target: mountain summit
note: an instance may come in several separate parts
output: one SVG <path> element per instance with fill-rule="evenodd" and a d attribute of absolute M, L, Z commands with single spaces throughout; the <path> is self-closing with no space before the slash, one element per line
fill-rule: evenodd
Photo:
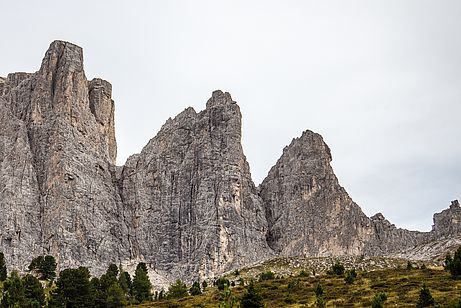
<path fill-rule="evenodd" d="M 339 183 L 330 164 L 332 156 L 321 136 L 308 130 L 283 150 L 282 156 L 259 187 L 255 188 L 241 143 L 241 110 L 229 93 L 214 91 L 204 110 L 199 112 L 189 107 L 173 119 L 169 119 L 139 154 L 132 155 L 122 167 L 115 166 L 116 148 L 112 91 L 110 83 L 102 79 L 87 80 L 84 73 L 82 48 L 70 43 L 55 40 L 46 53 L 39 71 L 35 73 L 13 73 L 0 80 L 0 250 L 4 252 L 8 266 L 24 270 L 35 255 L 54 254 L 60 268 L 87 266 L 95 275 L 103 272 L 109 263 L 123 264 L 128 270 L 139 261 L 147 262 L 153 281 L 167 282 L 179 278 L 190 281 L 196 278 L 213 277 L 235 268 L 277 256 L 393 255 L 436 241 L 461 236 L 461 213 L 457 202 L 434 218 L 434 226 L 432 232 L 420 232 L 398 229 L 380 214 L 368 218 Z"/>

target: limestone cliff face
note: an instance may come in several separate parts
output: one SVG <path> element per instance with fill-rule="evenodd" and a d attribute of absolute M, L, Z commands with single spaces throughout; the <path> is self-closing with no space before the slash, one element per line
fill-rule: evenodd
<path fill-rule="evenodd" d="M 167 121 L 155 138 L 151 140 L 139 155 L 130 156 L 123 169 L 119 182 L 124 204 L 129 212 L 126 216 L 134 218 L 130 236 L 136 244 L 132 248 L 133 257 L 141 256 L 157 269 L 179 276 L 185 272 L 208 277 L 270 256 L 271 252 L 265 240 L 267 225 L 263 208 L 250 175 L 249 166 L 243 153 L 241 142 L 241 116 L 239 108 L 228 93 L 215 91 L 202 112 L 197 113 L 190 107 L 174 118 Z"/>
<path fill-rule="evenodd" d="M 302 136 L 293 140 L 291 144 L 284 149 L 282 156 L 259 187 L 260 195 L 265 206 L 269 229 L 267 236 L 268 243 L 278 254 L 292 256 L 302 255 L 309 256 L 354 255 L 381 256 L 388 255 L 423 244 L 447 234 L 460 234 L 457 215 L 459 206 L 453 205 L 450 213 L 438 214 L 434 218 L 436 232 L 420 232 L 401 229 L 392 224 L 380 213 L 368 218 L 340 185 L 330 165 L 332 157 L 330 151 L 321 136 L 310 131 L 305 131 Z"/>
<path fill-rule="evenodd" d="M 302 255 L 325 256 L 345 254 L 361 254 L 365 243 L 371 238 L 373 230 L 371 222 L 340 185 L 330 165 L 331 157 L 330 150 L 323 140 L 321 136 L 310 131 L 305 131 L 300 138 L 294 139 L 290 145 L 284 149 L 282 156 L 259 187 L 269 225 L 268 242 L 273 249 L 282 255 Z"/>
<path fill-rule="evenodd" d="M 100 260 L 115 261 L 125 256 L 126 227 L 119 222 L 121 206 L 114 182 L 115 143 L 113 119 L 113 108 L 108 83 L 98 80 L 88 82 L 84 74 L 82 48 L 69 43 L 58 41 L 52 43 L 43 60 L 40 70 L 33 74 L 18 73 L 9 75 L 3 84 L 2 133 L 3 144 L 0 153 L 2 165 L 0 183 L 2 197 L 0 208 L 9 219 L 1 219 L 2 249 L 12 252 L 6 255 L 11 263 L 23 266 L 32 255 L 53 254 L 61 266 L 85 265 L 94 268 L 100 267 Z"/>
<path fill-rule="evenodd" d="M 447 238 L 453 237 L 457 235 L 461 235 L 461 208 L 458 200 L 453 200 L 449 208 L 439 213 L 434 214 L 434 219 L 433 217 L 434 224 L 432 229 L 433 237 L 434 239 Z"/>
<path fill-rule="evenodd" d="M 114 106 L 111 83 L 101 79 L 87 80 L 84 73 L 82 48 L 66 42 L 52 42 L 37 73 L 13 73 L 0 80 L 0 250 L 4 252 L 10 267 L 25 269 L 34 255 L 54 254 L 60 267 L 88 266 L 94 274 L 100 274 L 111 263 L 121 263 L 128 267 L 140 261 L 148 263 L 152 272 L 163 284 L 178 278 L 189 280 L 198 277 L 213 277 L 231 269 L 274 256 L 392 255 L 404 250 L 410 253 L 417 247 L 420 255 L 434 254 L 427 244 L 442 239 L 452 246 L 451 237 L 461 235 L 459 203 L 455 202 L 449 209 L 435 215 L 433 231 L 426 233 L 398 229 L 379 214 L 368 218 L 340 185 L 330 165 L 331 153 L 320 135 L 307 131 L 284 149 L 282 156 L 259 187 L 255 188 L 241 144 L 241 114 L 238 106 L 227 92 L 215 91 L 203 111 L 197 113 L 191 107 L 166 122 L 160 131 L 139 154 L 131 156 L 123 167 L 115 167 L 116 149 L 114 121 Z"/>

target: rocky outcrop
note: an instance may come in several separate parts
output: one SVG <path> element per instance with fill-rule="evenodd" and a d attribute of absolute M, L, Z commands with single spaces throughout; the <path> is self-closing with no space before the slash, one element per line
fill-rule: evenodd
<path fill-rule="evenodd" d="M 458 200 L 453 200 L 449 208 L 439 213 L 434 214 L 434 219 L 433 217 L 434 224 L 432 230 L 434 240 L 435 239 L 445 238 L 449 238 L 461 234 L 461 208 Z"/>
<path fill-rule="evenodd" d="M 267 239 L 269 244 L 277 253 L 289 256 L 300 255 L 327 256 L 345 254 L 361 254 L 365 244 L 372 236 L 373 229 L 371 222 L 340 185 L 330 165 L 331 157 L 330 150 L 323 140 L 321 136 L 310 131 L 305 131 L 300 138 L 294 139 L 289 146 L 284 149 L 282 156 L 259 187 L 261 197 L 265 208 L 269 226 L 269 230 Z"/>
<path fill-rule="evenodd" d="M 99 80 L 88 82 L 84 74 L 82 48 L 69 43 L 57 41 L 52 43 L 43 60 L 40 70 L 33 74 L 18 73 L 9 74 L 4 84 L 2 117 L 9 121 L 2 121 L 2 136 L 4 140 L 0 152 L 2 167 L 0 187 L 2 196 L 0 209 L 5 213 L 1 218 L 2 250 L 12 252 L 6 254 L 9 263 L 22 267 L 29 262 L 30 256 L 53 253 L 61 267 L 85 265 L 95 269 L 101 269 L 101 262 L 115 262 L 127 256 L 125 245 L 127 229 L 119 220 L 122 205 L 114 182 L 115 141 L 113 119 L 113 108 L 108 83 Z"/>
<path fill-rule="evenodd" d="M 263 208 L 251 178 L 249 167 L 241 147 L 241 116 L 239 107 L 227 92 L 215 91 L 207 104 L 206 109 L 197 114 L 191 107 L 185 110 L 175 118 L 167 121 L 155 138 L 150 141 L 139 155 L 131 156 L 126 162 L 119 180 L 120 190 L 126 208 L 129 212 L 125 216 L 134 218 L 130 236 L 136 244 L 132 250 L 133 257 L 142 257 L 157 269 L 170 274 L 173 278 L 189 272 L 193 276 L 208 277 L 270 256 L 271 252 L 265 240 L 267 225 Z"/>
<path fill-rule="evenodd" d="M 9 265 L 19 269 L 25 269 L 33 256 L 51 254 L 55 256 L 60 267 L 88 266 L 94 274 L 99 274 L 111 263 L 120 263 L 130 270 L 139 260 L 149 264 L 152 279 L 164 285 L 178 277 L 189 281 L 198 277 L 212 277 L 241 266 L 275 256 L 389 255 L 460 234 L 460 207 L 456 201 L 448 210 L 434 216 L 434 229 L 430 233 L 415 232 L 396 228 L 380 214 L 368 218 L 340 185 L 330 165 L 331 153 L 320 135 L 307 131 L 285 148 L 282 155 L 259 188 L 255 188 L 241 144 L 241 112 L 229 93 L 214 91 L 203 111 L 197 112 L 190 107 L 173 119 L 169 119 L 139 154 L 131 156 L 124 166 L 116 167 L 116 146 L 114 122 L 114 106 L 111 83 L 98 78 L 88 81 L 84 73 L 82 48 L 66 42 L 52 42 L 37 73 L 13 73 L 0 80 L 0 244 Z"/>

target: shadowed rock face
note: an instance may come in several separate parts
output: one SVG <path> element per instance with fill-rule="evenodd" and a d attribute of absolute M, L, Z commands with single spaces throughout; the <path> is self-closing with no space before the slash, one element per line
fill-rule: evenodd
<path fill-rule="evenodd" d="M 83 56 L 81 47 L 65 42 L 52 42 L 37 73 L 14 73 L 0 79 L 0 246 L 10 267 L 25 269 L 34 255 L 53 254 L 61 267 L 88 266 L 94 274 L 100 274 L 111 263 L 123 263 L 127 268 L 140 261 L 146 262 L 160 282 L 181 278 L 189 281 L 199 277 L 211 277 L 241 266 L 277 255 L 290 256 L 387 255 L 461 233 L 459 204 L 455 203 L 447 210 L 435 215 L 433 231 L 426 233 L 398 229 L 379 214 L 368 219 L 340 185 L 330 165 L 331 152 L 320 135 L 307 131 L 285 148 L 281 157 L 258 189 L 254 185 L 241 144 L 241 111 L 228 93 L 215 90 L 203 111 L 197 113 L 190 107 L 173 119 L 169 119 L 139 154 L 131 156 L 123 167 L 115 167 L 116 151 L 114 120 L 114 103 L 111 98 L 112 87 L 107 81 L 100 79 L 87 80 L 83 68 Z M 432 250 L 421 248 L 419 252 L 429 255 Z"/>

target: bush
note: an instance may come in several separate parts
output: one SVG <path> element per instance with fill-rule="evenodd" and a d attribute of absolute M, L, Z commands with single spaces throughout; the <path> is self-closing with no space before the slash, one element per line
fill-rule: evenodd
<path fill-rule="evenodd" d="M 353 269 L 346 271 L 345 280 L 345 282 L 348 284 L 352 284 L 355 280 L 357 276 L 355 269 Z"/>
<path fill-rule="evenodd" d="M 293 292 L 294 291 L 299 290 L 299 279 L 292 279 L 288 284 L 288 286 L 287 287 L 289 292 Z"/>
<path fill-rule="evenodd" d="M 264 272 L 260 274 L 259 279 L 260 281 L 271 280 L 275 278 L 275 274 L 271 271 L 266 271 L 268 272 Z"/>
<path fill-rule="evenodd" d="M 221 308 L 232 308 L 236 307 L 236 300 L 232 293 L 230 289 L 227 285 L 224 285 L 224 289 L 221 293 L 220 291 L 220 301 L 218 307 Z"/>
<path fill-rule="evenodd" d="M 412 263 L 409 261 L 407 261 L 407 268 L 406 266 L 407 270 L 412 270 L 414 268 Z"/>
<path fill-rule="evenodd" d="M 309 275 L 305 270 L 301 270 L 300 274 L 299 272 L 299 277 L 309 277 Z"/>
<path fill-rule="evenodd" d="M 317 283 L 316 288 L 315 286 L 314 292 L 317 298 L 320 297 L 322 297 L 324 295 L 324 291 L 322 285 L 319 283 Z"/>
<path fill-rule="evenodd" d="M 316 301 L 316 305 L 318 308 L 322 308 L 326 307 L 326 304 L 324 299 L 322 298 L 324 297 L 317 297 Z"/>
<path fill-rule="evenodd" d="M 387 294 L 383 292 L 379 292 L 381 293 L 378 293 L 374 296 L 371 304 L 372 308 L 382 308 L 384 303 L 387 299 Z"/>
<path fill-rule="evenodd" d="M 219 277 L 215 282 L 216 287 L 217 285 L 218 290 L 224 290 L 225 286 L 229 287 L 230 285 L 230 283 L 228 279 L 224 277 Z"/>
<path fill-rule="evenodd" d="M 335 275 L 342 276 L 344 273 L 345 269 L 343 265 L 338 261 L 332 266 L 331 270 Z"/>
<path fill-rule="evenodd" d="M 260 308 L 264 307 L 263 299 L 259 292 L 260 291 L 255 288 L 253 281 L 252 280 L 246 289 L 246 292 L 242 298 L 240 302 L 241 308 Z"/>
<path fill-rule="evenodd" d="M 417 308 L 424 307 L 429 307 L 434 305 L 434 300 L 430 292 L 430 291 L 424 283 L 423 286 L 420 291 L 419 299 L 416 305 Z"/>
<path fill-rule="evenodd" d="M 193 296 L 199 295 L 202 294 L 201 288 L 200 287 L 200 283 L 197 281 L 195 281 L 189 290 L 189 293 Z"/>
<path fill-rule="evenodd" d="M 205 279 L 202 283 L 202 288 L 203 290 L 208 287 L 208 285 Z"/>
<path fill-rule="evenodd" d="M 286 302 L 284 303 L 291 304 L 292 304 L 296 302 L 296 301 L 293 296 L 292 294 L 287 294 L 287 295 L 284 300 Z"/>

